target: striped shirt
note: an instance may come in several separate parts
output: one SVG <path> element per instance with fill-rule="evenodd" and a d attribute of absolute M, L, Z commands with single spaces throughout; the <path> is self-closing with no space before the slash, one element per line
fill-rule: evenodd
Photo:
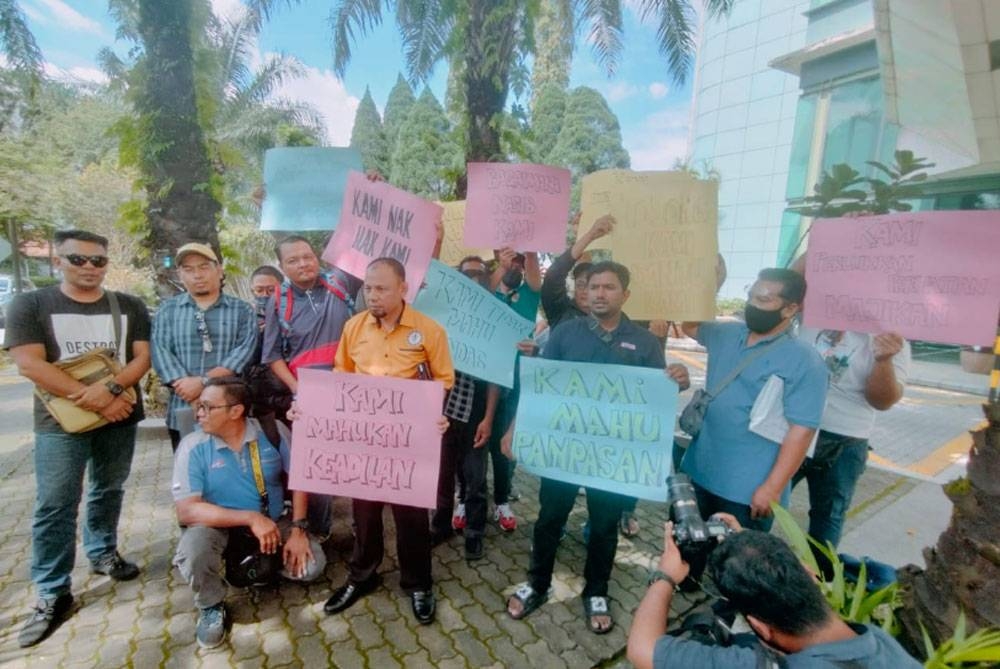
<path fill-rule="evenodd" d="M 226 368 L 238 375 L 252 362 L 257 343 L 258 331 L 254 309 L 247 303 L 223 293 L 219 300 L 203 312 L 188 293 L 182 293 L 163 302 L 154 318 L 151 345 L 153 367 L 163 383 L 168 385 L 183 377 L 192 376 L 199 377 L 216 367 Z M 167 427 L 177 430 L 175 412 L 188 405 L 185 401 L 172 392 L 168 408 Z"/>

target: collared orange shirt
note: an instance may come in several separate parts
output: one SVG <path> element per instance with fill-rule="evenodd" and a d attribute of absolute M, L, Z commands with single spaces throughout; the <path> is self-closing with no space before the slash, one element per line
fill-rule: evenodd
<path fill-rule="evenodd" d="M 403 378 L 418 378 L 418 364 L 427 363 L 432 379 L 442 381 L 447 391 L 454 383 L 455 375 L 445 331 L 437 322 L 405 304 L 399 322 L 391 332 L 384 331 L 378 319 L 366 311 L 352 317 L 344 326 L 337 350 L 334 365 L 336 371 Z"/>

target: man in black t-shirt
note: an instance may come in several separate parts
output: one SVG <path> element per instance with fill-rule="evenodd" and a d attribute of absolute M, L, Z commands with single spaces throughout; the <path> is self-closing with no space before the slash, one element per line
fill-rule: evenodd
<path fill-rule="evenodd" d="M 77 509 L 82 498 L 84 471 L 90 469 L 82 544 L 94 573 L 105 574 L 116 580 L 130 580 L 139 574 L 138 566 L 124 560 L 117 550 L 117 530 L 125 482 L 129 474 L 134 447 L 137 423 L 144 417 L 140 399 L 133 404 L 124 391 L 131 386 L 139 399 L 138 382 L 150 366 L 150 320 L 145 305 L 135 297 L 116 293 L 120 324 L 117 338 L 107 291 L 101 287 L 107 267 L 107 238 L 85 231 L 69 230 L 55 233 L 55 265 L 64 277 L 59 285 L 20 295 L 10 304 L 4 346 L 16 363 L 21 374 L 52 395 L 72 399 L 81 408 L 101 414 L 110 423 L 92 431 L 72 434 L 64 431 L 36 397 L 34 409 L 35 441 L 36 502 L 32 530 L 31 574 L 39 599 L 18 638 L 22 647 L 34 645 L 47 637 L 72 610 L 71 573 L 75 562 Z M 112 381 L 84 384 L 52 364 L 98 348 L 115 349 L 123 368 Z"/>

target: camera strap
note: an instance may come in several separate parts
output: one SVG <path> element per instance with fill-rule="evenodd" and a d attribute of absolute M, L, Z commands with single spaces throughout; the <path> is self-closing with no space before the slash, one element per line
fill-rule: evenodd
<path fill-rule="evenodd" d="M 777 342 L 787 335 L 787 330 L 769 341 L 759 345 L 757 349 L 746 355 L 743 359 L 714 389 L 710 390 L 706 389 L 706 393 L 711 400 L 716 397 L 755 360 L 761 356 Z"/>
<path fill-rule="evenodd" d="M 265 484 L 259 452 L 258 441 L 255 439 L 250 442 L 248 446 L 252 468 L 257 489 L 260 496 L 261 513 L 270 518 L 268 494 Z"/>

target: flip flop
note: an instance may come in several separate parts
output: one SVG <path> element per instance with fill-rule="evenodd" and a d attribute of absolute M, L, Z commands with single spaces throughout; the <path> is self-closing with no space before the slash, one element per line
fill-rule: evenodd
<path fill-rule="evenodd" d="M 608 598 L 604 596 L 583 597 L 583 608 L 588 621 L 588 629 L 594 633 L 599 635 L 608 633 L 614 626 L 614 621 L 611 616 L 608 604 Z M 602 628 L 595 625 L 594 618 L 597 616 L 605 616 L 609 618 L 610 623 L 606 628 Z"/>
<path fill-rule="evenodd" d="M 619 525 L 621 534 L 626 537 L 633 537 L 639 534 L 639 525 L 634 513 L 630 511 L 622 511 Z"/>
<path fill-rule="evenodd" d="M 542 605 L 547 599 L 547 594 L 538 593 L 529 583 L 524 583 L 518 587 L 516 591 L 507 599 L 507 611 L 509 616 L 515 620 L 521 620 Z M 517 599 L 521 604 L 521 611 L 516 615 L 511 613 L 509 606 L 511 599 Z"/>

